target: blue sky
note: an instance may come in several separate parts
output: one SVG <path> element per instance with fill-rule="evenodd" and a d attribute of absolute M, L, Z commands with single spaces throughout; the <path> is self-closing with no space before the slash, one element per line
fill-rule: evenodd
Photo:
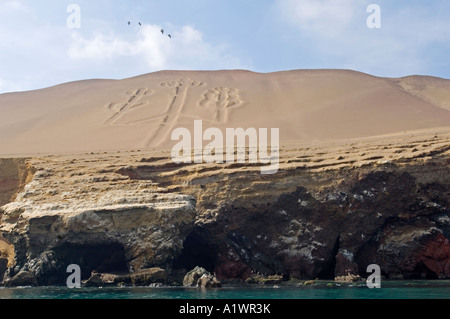
<path fill-rule="evenodd" d="M 40 88 L 75 80 L 95 78 L 123 78 L 165 69 L 209 70 L 224 69 L 247 69 L 258 72 L 267 72 L 295 69 L 338 68 L 353 69 L 379 76 L 394 77 L 418 74 L 450 78 L 450 1 L 446 0 L 214 0 L 142 0 L 126 1 L 100 0 L 0 0 L 0 93 Z M 377 4 L 381 10 L 381 28 L 369 29 L 366 22 L 370 14 L 366 11 L 369 4 Z M 66 12 L 71 3 L 80 7 L 80 28 L 69 28 L 67 22 L 73 12 Z M 159 32 L 162 27 L 167 32 L 163 35 Z M 172 39 L 167 38 L 167 33 L 172 34 Z"/>

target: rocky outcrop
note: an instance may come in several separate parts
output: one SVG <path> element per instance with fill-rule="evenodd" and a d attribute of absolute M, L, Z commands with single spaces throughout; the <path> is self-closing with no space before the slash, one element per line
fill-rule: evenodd
<path fill-rule="evenodd" d="M 183 286 L 188 287 L 197 286 L 198 280 L 204 275 L 210 275 L 210 274 L 205 268 L 197 266 L 186 274 L 183 280 Z"/>
<path fill-rule="evenodd" d="M 0 282 L 3 281 L 3 278 L 6 271 L 8 267 L 7 268 L 8 262 L 9 261 L 5 258 L 1 258 L 0 256 Z"/>
<path fill-rule="evenodd" d="M 35 277 L 31 272 L 27 271 L 20 271 L 15 275 L 11 278 L 7 279 L 4 284 L 7 287 L 17 287 L 34 286 L 38 286 L 38 282 Z"/>
<path fill-rule="evenodd" d="M 205 269 L 197 266 L 186 274 L 183 280 L 183 286 L 188 287 L 214 288 L 221 287 L 221 283 L 215 276 L 211 274 Z"/>
<path fill-rule="evenodd" d="M 214 276 L 210 274 L 204 274 L 199 278 L 197 282 L 197 286 L 203 288 L 218 288 L 222 286 L 221 282 Z"/>
<path fill-rule="evenodd" d="M 200 213 L 193 231 L 186 241 L 185 250 L 180 260 L 184 263 L 205 265 L 208 270 L 217 274 L 220 280 L 245 279 L 256 273 L 268 276 L 282 273 L 284 277 L 311 279 L 315 278 L 328 279 L 344 276 L 368 277 L 367 265 L 378 264 L 383 275 L 389 278 L 450 278 L 449 266 L 450 210 L 450 186 L 449 149 L 447 141 L 434 151 L 418 152 L 414 145 L 402 145 L 394 154 L 404 154 L 403 148 L 412 148 L 414 152 L 407 157 L 403 155 L 388 161 L 380 161 L 380 156 L 367 156 L 367 162 L 339 165 L 338 161 L 285 159 L 284 169 L 273 175 L 264 177 L 248 168 L 219 174 L 207 174 L 192 177 L 188 186 L 179 186 L 177 190 L 197 197 L 197 208 Z M 145 176 L 153 176 L 151 172 L 136 167 Z M 374 147 L 378 152 L 395 146 Z M 308 164 L 298 167 L 298 161 Z M 353 149 L 348 150 L 342 154 L 351 153 Z M 189 263 L 189 256 L 194 256 L 193 260 Z"/>
<path fill-rule="evenodd" d="M 18 273 L 26 271 L 32 274 L 40 285 L 57 284 L 64 284 L 67 277 L 66 268 L 71 264 L 80 265 L 83 279 L 89 278 L 91 271 L 106 272 L 132 272 L 153 267 L 161 267 L 169 270 L 173 261 L 182 250 L 184 241 L 194 225 L 195 217 L 195 200 L 187 195 L 167 194 L 150 182 L 136 183 L 127 183 L 126 179 L 117 178 L 112 180 L 74 175 L 73 179 L 59 179 L 58 173 L 48 168 L 42 169 L 38 168 L 34 178 L 17 197 L 15 201 L 5 205 L 1 209 L 2 222 L 0 230 L 6 239 L 15 247 L 15 263 L 6 273 L 6 279 L 13 277 Z M 51 186 L 52 183 L 60 183 L 60 187 Z"/>
<path fill-rule="evenodd" d="M 431 137 L 415 143 L 397 144 L 376 142 L 373 146 L 346 145 L 330 154 L 320 149 L 282 150 L 279 171 L 272 175 L 261 175 L 259 165 L 239 164 L 173 164 L 169 154 L 147 157 L 140 152 L 88 154 L 76 156 L 54 156 L 31 159 L 28 164 L 34 172 L 33 179 L 16 195 L 14 201 L 0 207 L 1 224 L 0 229 L 5 249 L 2 255 L 10 260 L 5 275 L 5 283 L 23 271 L 34 277 L 39 285 L 64 284 L 67 277 L 66 268 L 70 263 L 81 266 L 83 280 L 89 280 L 93 284 L 118 284 L 181 283 L 183 270 L 201 266 L 206 271 L 192 276 L 187 285 L 200 285 L 211 287 L 217 284 L 212 273 L 222 282 L 257 278 L 277 278 L 322 279 L 367 277 L 366 269 L 369 264 L 379 264 L 383 276 L 390 278 L 450 278 L 450 148 L 448 139 Z M 389 160 L 374 156 L 389 148 Z"/>
<path fill-rule="evenodd" d="M 16 264 L 13 269 L 13 273 L 23 270 L 27 270 L 33 273 L 41 284 L 58 282 L 66 275 L 64 265 L 77 264 L 81 267 L 83 275 L 93 270 L 104 271 L 138 270 L 155 266 L 170 267 L 171 263 L 181 251 L 184 239 L 192 228 L 195 216 L 193 201 L 187 196 L 156 196 L 150 196 L 152 202 L 121 205 L 87 207 L 72 210 L 68 206 L 66 213 L 46 211 L 41 207 L 32 206 L 10 205 L 3 208 L 4 218 L 20 214 L 21 220 L 12 226 L 5 235 L 16 248 Z M 39 213 L 30 211 L 38 208 Z M 3 224 L 5 228 L 10 225 Z"/>
<path fill-rule="evenodd" d="M 159 283 L 161 284 L 165 284 L 167 280 L 167 271 L 163 269 L 156 267 L 152 267 L 154 268 L 150 268 L 137 272 L 130 274 L 130 280 L 133 286 L 147 286 L 151 284 Z M 127 284 L 127 279 L 123 281 Z"/>
<path fill-rule="evenodd" d="M 254 271 L 264 274 L 286 274 L 298 278 L 332 278 L 351 274 L 364 276 L 368 265 L 374 263 L 380 265 L 383 273 L 391 277 L 401 273 L 405 278 L 449 278 L 448 265 L 450 260 L 448 236 L 449 225 L 449 184 L 422 184 L 412 171 L 391 169 L 370 168 L 331 173 L 329 179 L 343 180 L 333 185 L 321 187 L 319 191 L 301 186 L 292 192 L 282 194 L 276 199 L 262 203 L 255 200 L 234 200 L 231 205 L 219 208 L 213 218 L 205 218 L 200 226 L 202 234 L 208 229 L 209 243 L 216 243 L 217 258 L 214 271 L 220 275 L 222 279 L 235 277 L 237 273 L 231 265 L 245 264 Z M 448 168 L 440 167 L 444 175 L 450 173 Z M 326 178 L 326 174 L 316 174 L 316 178 Z M 421 167 L 422 173 L 426 173 L 427 167 Z M 434 166 L 427 169 L 437 170 Z M 444 190 L 439 193 L 436 188 Z"/>
<path fill-rule="evenodd" d="M 0 158 L 0 206 L 1 206 L 15 199 L 15 197 L 18 193 L 22 191 L 23 187 L 29 182 L 30 182 L 33 176 L 33 168 L 29 164 L 29 158 Z"/>
<path fill-rule="evenodd" d="M 274 285 L 281 284 L 283 280 L 283 276 L 277 275 L 261 276 L 263 275 L 252 275 L 246 279 L 246 283 L 250 284 L 267 285 Z"/>
<path fill-rule="evenodd" d="M 115 286 L 121 286 L 125 285 L 136 286 L 149 286 L 155 284 L 167 284 L 167 271 L 161 268 L 156 267 L 152 267 L 134 272 L 133 273 L 123 274 L 101 273 L 93 272 L 90 277 L 82 282 L 83 286 L 88 287 Z"/>
<path fill-rule="evenodd" d="M 354 282 L 361 281 L 361 277 L 358 275 L 351 274 L 347 275 L 334 277 L 336 278 L 334 280 L 337 282 L 342 282 L 349 283 Z"/>

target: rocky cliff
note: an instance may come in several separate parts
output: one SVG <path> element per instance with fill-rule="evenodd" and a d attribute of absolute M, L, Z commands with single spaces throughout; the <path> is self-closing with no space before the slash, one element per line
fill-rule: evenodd
<path fill-rule="evenodd" d="M 168 152 L 135 151 L 46 156 L 23 159 L 23 171 L 14 178 L 25 181 L 24 176 L 30 176 L 25 187 L 17 186 L 1 209 L 2 256 L 9 259 L 5 281 L 24 271 L 30 272 L 40 285 L 65 284 L 68 264 L 80 264 L 83 279 L 87 279 L 92 271 L 126 273 L 158 267 L 170 274 L 200 266 L 213 273 L 222 281 L 239 279 L 244 280 L 256 274 L 271 275 L 279 274 L 287 278 L 328 278 L 355 273 L 367 277 L 366 266 L 374 263 L 379 265 L 383 274 L 390 278 L 450 278 L 450 133 L 420 135 L 378 139 L 342 144 L 307 146 L 286 146 L 281 149 L 280 170 L 274 175 L 261 175 L 259 166 L 254 164 L 174 164 Z M 5 171 L 7 166 L 1 165 L 0 171 Z"/>
<path fill-rule="evenodd" d="M 195 219 L 195 199 L 187 195 L 170 194 L 149 181 L 131 181 L 128 177 L 97 171 L 98 167 L 87 168 L 76 160 L 71 159 L 68 163 L 59 159 L 47 158 L 43 160 L 35 158 L 28 161 L 35 171 L 33 178 L 16 197 L 15 201 L 4 205 L 1 209 L 3 243 L 14 249 L 14 262 L 8 270 L 6 280 L 22 271 L 32 272 L 39 285 L 58 284 L 65 283 L 67 265 L 78 264 L 81 269 L 83 278 L 89 277 L 92 271 L 105 272 L 131 272 L 157 266 L 169 268 L 174 258 L 181 252 L 185 238 L 191 232 Z"/>

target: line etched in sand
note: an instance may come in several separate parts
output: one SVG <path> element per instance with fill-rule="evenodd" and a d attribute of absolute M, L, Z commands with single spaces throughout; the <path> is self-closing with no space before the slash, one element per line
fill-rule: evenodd
<path fill-rule="evenodd" d="M 204 127 L 227 128 L 280 128 L 280 145 L 287 143 L 308 143 L 337 142 L 395 134 L 406 135 L 416 135 L 418 131 L 429 130 L 439 138 L 441 133 L 450 130 L 450 112 L 448 105 L 450 95 L 450 80 L 421 76 L 387 79 L 349 70 L 296 70 L 268 73 L 257 73 L 241 70 L 224 70 L 220 71 L 161 71 L 120 80 L 94 80 L 73 82 L 35 91 L 0 94 L 0 153 L 10 156 L 14 154 L 36 154 L 87 151 L 155 148 L 168 149 L 175 143 L 171 139 L 171 131 L 178 127 L 192 128 L 194 120 L 203 120 Z M 392 152 L 401 156 L 420 153 L 426 141 L 411 148 L 396 147 Z M 340 154 L 328 159 L 339 163 L 350 160 L 350 154 Z M 363 156 L 357 156 L 358 160 L 383 155 L 367 153 Z M 391 160 L 387 157 L 376 161 Z"/>
<path fill-rule="evenodd" d="M 166 113 L 164 115 L 163 119 L 155 133 L 148 137 L 144 145 L 147 146 L 151 145 L 158 146 L 164 142 L 173 129 L 178 120 L 182 113 L 183 109 L 185 105 L 187 95 L 190 87 L 198 87 L 205 86 L 207 83 L 192 80 L 190 79 L 179 79 L 181 80 L 161 83 L 160 86 L 164 88 L 174 89 L 174 94 L 169 103 L 167 109 Z"/>
<path fill-rule="evenodd" d="M 142 99 L 151 95 L 155 92 L 147 88 L 140 88 L 133 92 L 127 92 L 127 96 L 125 100 L 117 103 L 113 102 L 106 105 L 106 108 L 115 113 L 107 119 L 104 124 L 110 124 L 110 125 L 114 124 L 122 117 L 126 114 L 133 109 L 143 105 L 147 102 L 142 102 Z"/>
<path fill-rule="evenodd" d="M 199 102 L 199 106 L 207 108 L 215 108 L 216 110 L 214 121 L 222 123 L 227 123 L 230 109 L 238 107 L 243 105 L 244 101 L 240 98 L 239 90 L 235 88 L 220 87 L 218 88 L 211 89 L 202 95 L 202 98 Z"/>

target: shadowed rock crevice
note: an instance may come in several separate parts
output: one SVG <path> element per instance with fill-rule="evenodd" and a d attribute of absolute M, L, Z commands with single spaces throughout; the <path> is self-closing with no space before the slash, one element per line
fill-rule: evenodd
<path fill-rule="evenodd" d="M 92 271 L 101 272 L 108 272 L 117 273 L 128 272 L 127 262 L 123 245 L 119 243 L 110 242 L 112 243 L 96 244 L 74 244 L 66 243 L 55 248 L 54 252 L 57 257 L 60 264 L 63 265 L 78 264 L 81 269 L 81 276 L 83 280 L 90 277 Z"/>
<path fill-rule="evenodd" d="M 194 228 L 191 232 L 186 238 L 183 244 L 183 249 L 179 257 L 174 261 L 173 268 L 176 269 L 184 269 L 189 270 L 194 268 L 198 266 L 203 268 L 212 273 L 217 263 L 217 257 L 218 251 L 215 243 L 211 242 L 202 234 L 201 229 Z"/>
<path fill-rule="evenodd" d="M 29 163 L 29 158 L 0 158 L 0 207 L 14 200 L 17 194 L 22 191 L 26 184 L 31 181 L 34 173 L 33 167 Z M 1 215 L 1 209 L 0 212 Z"/>
<path fill-rule="evenodd" d="M 340 236 L 338 236 L 329 256 L 328 261 L 321 271 L 320 272 L 319 271 L 317 276 L 318 278 L 328 280 L 333 279 L 336 277 L 335 273 L 337 261 L 336 263 L 336 255 L 338 254 L 339 250 L 339 246 Z"/>
<path fill-rule="evenodd" d="M 90 243 L 82 244 L 64 243 L 40 254 L 39 256 L 26 263 L 22 270 L 30 272 L 36 279 L 39 285 L 65 285 L 68 276 L 67 267 L 72 264 L 79 265 L 81 272 L 81 280 L 87 279 L 91 276 L 92 272 L 119 273 L 128 273 L 127 264 L 124 247 L 121 244 L 112 242 L 110 243 L 107 242 L 103 243 Z M 9 277 L 15 274 L 10 272 Z"/>
<path fill-rule="evenodd" d="M 430 280 L 435 279 L 439 279 L 438 275 L 428 268 L 423 262 L 417 264 L 407 278 L 412 279 L 426 279 Z"/>

